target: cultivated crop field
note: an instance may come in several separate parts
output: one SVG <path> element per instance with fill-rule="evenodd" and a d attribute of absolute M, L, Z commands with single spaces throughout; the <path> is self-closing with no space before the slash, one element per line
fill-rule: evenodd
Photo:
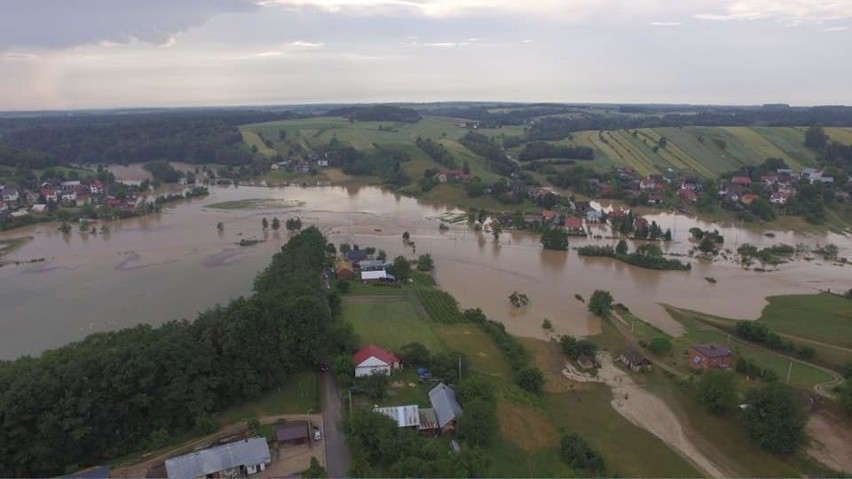
<path fill-rule="evenodd" d="M 599 131 L 586 131 L 574 133 L 571 140 L 562 140 L 560 144 L 591 147 L 595 152 L 595 161 L 588 164 L 602 171 L 617 167 L 632 167 L 641 174 L 666 173 L 669 169 L 679 172 L 690 172 L 704 178 L 712 178 L 748 165 L 756 165 L 768 158 L 781 158 L 794 170 L 816 165 L 814 153 L 803 146 L 804 132 L 802 128 L 782 127 L 684 127 L 680 128 L 647 128 L 635 130 Z M 837 137 L 852 136 L 852 129 L 834 129 Z M 666 147 L 654 150 L 662 136 L 667 139 Z"/>

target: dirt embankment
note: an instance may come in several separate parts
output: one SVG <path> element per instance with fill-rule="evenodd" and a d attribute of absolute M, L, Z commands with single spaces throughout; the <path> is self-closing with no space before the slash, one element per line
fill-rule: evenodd
<path fill-rule="evenodd" d="M 819 411 L 810 415 L 806 424 L 805 430 L 811 441 L 808 447 L 807 452 L 810 456 L 822 464 L 837 471 L 852 471 L 852 430 L 849 426 L 848 421 L 832 417 L 830 413 Z"/>
<path fill-rule="evenodd" d="M 712 478 L 735 477 L 735 472 L 727 470 L 704 455 L 684 432 L 684 428 L 679 419 L 664 401 L 634 382 L 630 376 L 615 366 L 609 353 L 602 352 L 598 358 L 601 365 L 596 378 L 580 372 L 567 363 L 562 375 L 573 381 L 582 382 L 602 382 L 613 389 L 613 399 L 611 404 L 615 410 L 633 424 L 646 430 L 658 437 L 670 447 Z"/>

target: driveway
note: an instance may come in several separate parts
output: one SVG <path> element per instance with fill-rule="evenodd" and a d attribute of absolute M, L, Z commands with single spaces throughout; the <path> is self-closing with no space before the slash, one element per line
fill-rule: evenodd
<path fill-rule="evenodd" d="M 329 478 L 337 478 L 348 477 L 349 463 L 349 456 L 343 432 L 339 430 L 337 426 L 343 416 L 342 408 L 339 391 L 333 373 L 326 371 L 321 377 L 320 397 L 323 421 L 323 441 L 325 441 L 326 467 Z"/>

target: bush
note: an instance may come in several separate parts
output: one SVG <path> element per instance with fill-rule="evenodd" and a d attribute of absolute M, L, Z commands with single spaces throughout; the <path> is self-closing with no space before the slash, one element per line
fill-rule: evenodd
<path fill-rule="evenodd" d="M 577 339 L 571 336 L 565 335 L 560 337 L 560 344 L 564 353 L 571 359 L 576 360 L 582 356 L 594 357 L 596 353 L 597 348 L 596 344 L 586 339 Z"/>
<path fill-rule="evenodd" d="M 699 401 L 713 414 L 723 414 L 729 412 L 735 408 L 737 404 L 736 386 L 734 374 L 726 371 L 711 370 L 702 375 L 698 381 L 697 388 L 697 396 Z"/>
<path fill-rule="evenodd" d="M 613 299 L 611 295 L 608 291 L 599 290 L 595 290 L 590 299 L 588 306 L 589 311 L 599 316 L 603 316 L 611 310 L 612 308 Z"/>
<path fill-rule="evenodd" d="M 661 356 L 668 355 L 672 349 L 672 345 L 671 341 L 666 338 L 662 337 L 657 337 L 652 339 L 649 345 L 649 350 L 656 355 Z"/>
<path fill-rule="evenodd" d="M 346 279 L 344 278 L 339 278 L 336 283 L 337 290 L 344 294 L 349 292 L 351 286 L 350 282 Z"/>
<path fill-rule="evenodd" d="M 598 475 L 603 475 L 605 471 L 605 465 L 602 456 L 590 447 L 583 437 L 575 433 L 563 435 L 560 442 L 560 458 L 567 464 L 573 468 L 589 470 Z"/>
<path fill-rule="evenodd" d="M 746 397 L 746 403 L 749 407 L 742 412 L 749 434 L 762 448 L 775 453 L 789 454 L 795 452 L 804 441 L 804 430 L 805 419 L 801 407 L 795 398 L 791 389 L 781 383 L 771 383 L 760 388 L 751 390 Z"/>
<path fill-rule="evenodd" d="M 541 390 L 544 384 L 545 380 L 544 376 L 541 370 L 536 367 L 526 367 L 517 372 L 516 379 L 516 383 L 523 389 L 534 394 L 538 394 Z"/>

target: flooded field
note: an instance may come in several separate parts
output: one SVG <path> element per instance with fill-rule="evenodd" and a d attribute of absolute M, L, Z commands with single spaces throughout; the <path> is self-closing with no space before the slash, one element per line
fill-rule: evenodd
<path fill-rule="evenodd" d="M 489 317 L 504 322 L 511 333 L 541 338 L 541 321 L 550 318 L 557 332 L 583 335 L 596 333 L 600 324 L 575 297 L 576 293 L 587 299 L 596 288 L 611 291 L 616 300 L 663 329 L 677 332 L 677 324 L 658 306 L 661 302 L 727 316 L 749 318 L 758 316 L 767 295 L 808 292 L 830 288 L 838 290 L 851 287 L 852 266 L 841 267 L 817 260 L 783 264 L 773 273 L 746 271 L 731 262 L 703 263 L 687 258 L 693 265 L 692 271 L 649 271 L 604 258 L 581 258 L 574 252 L 542 251 L 537 235 L 505 232 L 498 244 L 490 235 L 473 232 L 464 222 L 452 225 L 448 231 L 438 231 L 439 216 L 461 213 L 449 206 L 427 204 L 371 187 L 322 187 L 308 188 L 212 187 L 210 196 L 170 206 L 160 214 L 110 223 L 109 235 L 60 234 L 55 224 L 44 224 L 0 234 L 0 239 L 29 235 L 35 238 L 5 259 L 22 261 L 45 257 L 45 262 L 0 268 L 0 358 L 32 354 L 76 340 L 91 332 L 115 329 L 141 323 L 159 324 L 172 319 L 191 318 L 199 311 L 251 291 L 252 279 L 289 235 L 284 231 L 263 233 L 260 219 L 301 217 L 306 225 L 317 225 L 334 243 L 347 242 L 386 250 L 389 256 L 431 253 L 435 259 L 437 281 L 466 307 L 481 307 Z M 700 224 L 703 229 L 719 229 L 726 237 L 726 249 L 747 242 L 763 246 L 779 243 L 835 244 L 841 248 L 841 256 L 852 257 L 852 242 L 843 236 L 806 236 L 778 231 L 773 239 L 747 230 Z M 698 223 L 682 215 L 645 216 L 674 231 L 674 241 L 663 248 L 670 252 L 686 254 L 691 247 L 688 230 Z M 530 306 L 516 311 L 506 300 L 513 289 L 528 294 Z M 206 207 L 216 203 L 243 201 L 260 207 L 228 210 Z M 403 245 L 401 232 L 409 230 L 416 249 Z M 241 239 L 266 239 L 251 247 L 236 246 Z M 572 239 L 572 246 L 611 241 Z M 215 229 L 218 222 L 224 223 L 224 232 Z M 711 276 L 718 281 L 713 285 L 704 280 Z"/>

